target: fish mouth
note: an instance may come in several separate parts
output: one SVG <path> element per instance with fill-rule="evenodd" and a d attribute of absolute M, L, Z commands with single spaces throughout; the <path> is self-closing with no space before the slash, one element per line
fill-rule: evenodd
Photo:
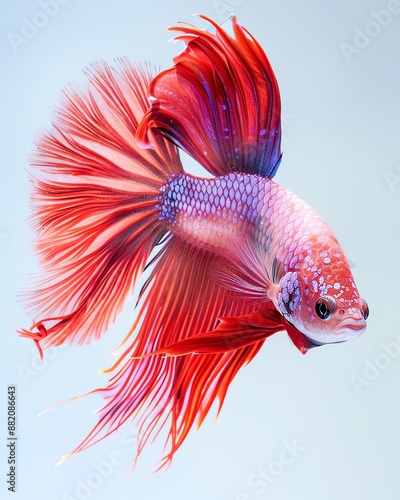
<path fill-rule="evenodd" d="M 357 337 L 365 331 L 367 326 L 366 322 L 364 318 L 355 319 L 351 318 L 347 318 L 339 323 L 335 329 L 335 334 L 343 335 L 344 334 L 350 335 L 349 339 Z"/>

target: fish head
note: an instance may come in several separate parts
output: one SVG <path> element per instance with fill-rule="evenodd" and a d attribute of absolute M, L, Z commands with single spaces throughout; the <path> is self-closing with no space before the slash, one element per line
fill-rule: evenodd
<path fill-rule="evenodd" d="M 368 304 L 360 295 L 354 281 L 350 267 L 342 253 L 334 249 L 330 251 L 324 251 L 322 259 L 317 259 L 318 255 L 311 259 L 312 265 L 299 266 L 297 270 L 289 271 L 284 274 L 279 283 L 279 290 L 277 304 L 286 321 L 298 330 L 315 345 L 321 345 L 348 341 L 359 337 L 366 329 L 366 320 L 369 314 Z"/>

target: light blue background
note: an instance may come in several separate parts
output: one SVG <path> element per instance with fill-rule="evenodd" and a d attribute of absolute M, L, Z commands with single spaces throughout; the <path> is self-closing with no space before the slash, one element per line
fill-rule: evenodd
<path fill-rule="evenodd" d="M 399 499 L 400 433 L 400 359 L 385 357 L 383 344 L 394 342 L 400 347 L 399 308 L 399 268 L 400 176 L 400 14 L 393 15 L 386 27 L 368 24 L 374 19 L 371 12 L 388 8 L 387 0 L 290 1 L 232 0 L 217 2 L 212 0 L 128 1 L 69 0 L 28 42 L 14 50 L 7 34 L 21 34 L 23 19 L 42 21 L 40 1 L 22 0 L 2 4 L 1 24 L 2 91 L 1 170 L 1 298 L 3 347 L 2 351 L 1 418 L 1 497 L 20 500 L 123 499 L 226 500 L 291 499 L 323 500 L 350 499 Z M 372 309 L 366 333 L 354 343 L 319 348 L 302 357 L 283 332 L 270 339 L 252 364 L 242 370 L 233 383 L 216 427 L 211 414 L 199 432 L 193 431 L 176 456 L 170 469 L 163 475 L 142 480 L 149 473 L 145 465 L 154 463 L 161 454 L 158 445 L 145 452 L 137 470 L 129 480 L 126 472 L 96 481 L 94 464 L 117 458 L 126 465 L 131 455 L 133 437 L 125 430 L 55 468 L 54 464 L 84 437 L 97 418 L 93 413 L 102 403 L 96 396 L 63 405 L 36 419 L 37 413 L 62 400 L 106 384 L 106 376 L 95 372 L 112 364 L 109 354 L 123 337 L 133 319 L 133 300 L 100 343 L 87 347 L 52 350 L 41 364 L 32 343 L 16 337 L 15 330 L 31 324 L 15 297 L 37 265 L 31 251 L 32 234 L 27 227 L 28 201 L 27 159 L 34 136 L 43 126 L 49 127 L 51 114 L 63 87 L 69 82 L 84 82 L 82 69 L 93 60 L 125 55 L 134 60 L 149 60 L 165 69 L 182 46 L 166 43 L 171 37 L 164 29 L 180 20 L 195 21 L 190 15 L 199 11 L 220 21 L 233 10 L 266 50 L 280 83 L 284 112 L 283 161 L 276 180 L 310 203 L 331 225 L 353 264 L 357 285 Z M 18 482 L 15 496 L 6 491 L 5 405 L 7 384 L 18 385 Z M 340 44 L 352 44 L 357 28 L 377 33 L 347 61 Z M 291 464 L 277 465 L 284 442 L 296 441 L 303 449 Z M 270 484 L 256 476 L 263 467 L 278 472 Z M 368 363 L 380 365 L 373 380 L 366 380 L 363 372 Z M 365 378 L 365 384 L 356 391 L 354 376 Z M 76 491 L 81 481 L 98 486 Z"/>

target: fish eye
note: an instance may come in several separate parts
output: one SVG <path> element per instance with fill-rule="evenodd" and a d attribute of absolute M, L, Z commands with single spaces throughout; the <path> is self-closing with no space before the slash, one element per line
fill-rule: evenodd
<path fill-rule="evenodd" d="M 362 303 L 361 312 L 365 320 L 368 318 L 369 314 L 369 308 L 367 302 L 364 300 L 362 300 Z"/>
<path fill-rule="evenodd" d="M 328 296 L 323 296 L 318 299 L 316 303 L 315 308 L 316 313 L 320 319 L 325 320 L 329 319 L 334 312 L 336 308 L 336 303 L 334 299 L 332 297 Z"/>

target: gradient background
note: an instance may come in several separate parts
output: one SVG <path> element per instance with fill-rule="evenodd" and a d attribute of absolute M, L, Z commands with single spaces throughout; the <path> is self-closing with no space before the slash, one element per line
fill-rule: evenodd
<path fill-rule="evenodd" d="M 0 244 L 2 333 L 7 347 L 2 349 L 1 418 L 1 497 L 20 500 L 123 499 L 226 500 L 291 499 L 323 500 L 350 499 L 400 499 L 400 358 L 389 358 L 382 343 L 400 351 L 399 305 L 400 205 L 400 14 L 392 15 L 383 28 L 369 23 L 374 20 L 371 12 L 389 8 L 387 0 L 319 1 L 204 0 L 136 1 L 65 0 L 54 17 L 46 19 L 39 1 L 2 2 L 1 24 L 1 122 L 2 160 Z M 221 22 L 233 10 L 266 50 L 280 83 L 284 112 L 283 161 L 276 180 L 310 203 L 331 225 L 352 264 L 358 287 L 372 310 L 366 333 L 353 343 L 315 349 L 303 358 L 283 332 L 270 339 L 252 364 L 242 370 L 232 386 L 216 426 L 213 411 L 199 432 L 192 431 L 166 474 L 143 480 L 162 451 L 157 445 L 147 450 L 129 482 L 126 471 L 115 477 L 119 465 L 103 469 L 110 477 L 96 476 L 96 464 L 116 458 L 123 465 L 131 458 L 134 435 L 127 429 L 55 468 L 54 464 L 85 436 L 97 419 L 93 413 L 102 403 L 95 395 L 63 405 L 36 419 L 37 414 L 54 403 L 108 383 L 106 376 L 95 371 L 111 364 L 110 353 L 123 337 L 134 316 L 132 300 L 103 340 L 89 347 L 52 349 L 41 364 L 32 343 L 17 337 L 14 330 L 31 324 L 15 297 L 37 265 L 31 250 L 32 235 L 25 221 L 28 211 L 27 159 L 35 132 L 50 125 L 51 112 L 67 82 L 84 82 L 82 69 L 93 60 L 126 55 L 134 60 L 149 60 L 165 69 L 182 46 L 166 43 L 171 37 L 164 29 L 180 20 L 195 21 L 190 15 L 199 11 Z M 18 385 L 18 462 L 17 495 L 6 491 L 6 385 Z M 27 43 L 13 49 L 8 33 L 20 34 L 25 18 L 44 24 Z M 357 28 L 374 33 L 348 61 L 341 48 L 342 42 L 352 44 Z M 303 448 L 291 464 L 280 466 L 276 462 L 285 442 L 295 441 Z M 271 483 L 256 476 L 264 469 L 277 472 Z M 356 375 L 366 381 L 357 391 L 354 382 Z M 374 364 L 380 366 L 373 372 L 362 373 Z"/>

